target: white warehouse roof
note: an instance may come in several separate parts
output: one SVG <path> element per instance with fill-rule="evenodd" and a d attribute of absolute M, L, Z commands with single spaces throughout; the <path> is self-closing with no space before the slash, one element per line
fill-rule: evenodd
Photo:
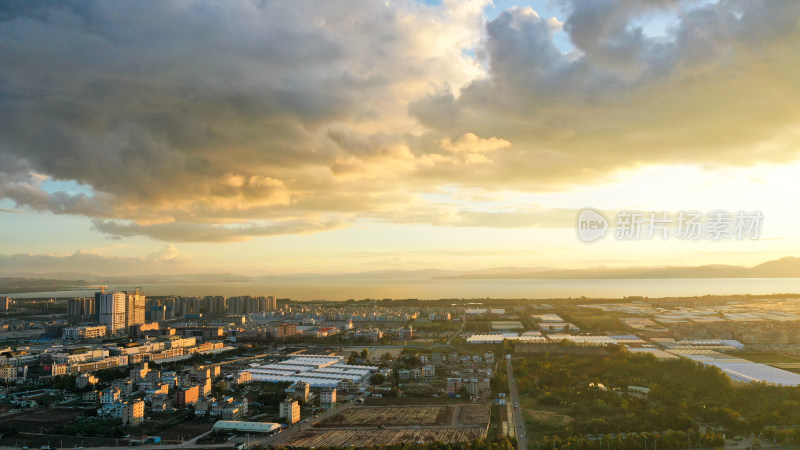
<path fill-rule="evenodd" d="M 255 432 L 267 433 L 270 432 L 275 431 L 281 428 L 280 424 L 275 423 L 261 422 L 231 421 L 220 420 L 213 424 L 213 430 L 228 430 L 232 431 Z"/>
<path fill-rule="evenodd" d="M 787 386 L 796 386 L 800 385 L 800 374 L 790 372 L 763 364 L 754 362 L 712 351 L 697 352 L 696 354 L 691 354 L 694 352 L 683 351 L 685 352 L 672 352 L 681 356 L 703 364 L 715 366 L 731 377 L 733 380 L 745 382 L 765 382 L 771 384 Z"/>
<path fill-rule="evenodd" d="M 375 366 L 361 365 L 336 364 L 335 364 L 332 365 L 327 367 L 331 368 L 335 368 L 356 369 L 363 369 L 371 371 L 378 371 L 379 367 Z"/>

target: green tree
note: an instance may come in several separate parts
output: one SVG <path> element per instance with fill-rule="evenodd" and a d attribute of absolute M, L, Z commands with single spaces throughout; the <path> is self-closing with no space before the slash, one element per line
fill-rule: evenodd
<path fill-rule="evenodd" d="M 370 377 L 370 381 L 372 385 L 377 385 L 381 384 L 385 381 L 385 377 L 383 374 L 377 373 Z"/>

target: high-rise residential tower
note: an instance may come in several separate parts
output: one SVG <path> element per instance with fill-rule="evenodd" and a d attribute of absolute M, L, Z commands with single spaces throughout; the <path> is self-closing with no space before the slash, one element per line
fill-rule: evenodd
<path fill-rule="evenodd" d="M 125 326 L 128 327 L 145 323 L 145 294 L 138 288 L 132 293 L 126 293 L 125 312 Z"/>
<path fill-rule="evenodd" d="M 114 334 L 126 329 L 126 292 L 113 292 L 109 293 L 103 292 L 98 292 L 95 294 L 96 302 L 96 307 L 98 314 L 98 322 L 102 325 L 106 326 L 109 334 Z"/>
<path fill-rule="evenodd" d="M 77 321 L 91 321 L 96 317 L 95 302 L 95 298 L 88 297 L 86 298 L 73 298 L 68 301 L 68 316 L 70 320 Z"/>

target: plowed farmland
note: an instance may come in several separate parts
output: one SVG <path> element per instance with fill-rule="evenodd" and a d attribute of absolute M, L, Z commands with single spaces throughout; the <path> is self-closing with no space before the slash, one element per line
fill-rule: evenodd
<path fill-rule="evenodd" d="M 443 425 L 452 423 L 453 408 L 449 406 L 411 406 L 407 407 L 367 407 L 351 409 L 344 413 L 337 414 L 316 424 L 317 427 L 341 427 L 360 426 L 375 427 L 379 426 L 428 425 Z"/>
<path fill-rule="evenodd" d="M 272 443 L 276 446 L 313 447 L 327 447 L 331 446 L 342 447 L 360 447 L 378 445 L 389 445 L 403 443 L 430 443 L 434 442 L 453 443 L 475 441 L 485 437 L 486 432 L 485 428 L 467 427 L 437 427 L 413 429 L 409 428 L 375 429 L 319 429 L 303 430 Z"/>
<path fill-rule="evenodd" d="M 286 433 L 271 444 L 275 446 L 302 447 L 358 447 L 407 443 L 429 443 L 438 442 L 450 444 L 478 440 L 486 437 L 490 416 L 490 405 L 474 404 L 456 404 L 437 406 L 398 406 L 350 408 L 315 424 L 312 428 Z"/>

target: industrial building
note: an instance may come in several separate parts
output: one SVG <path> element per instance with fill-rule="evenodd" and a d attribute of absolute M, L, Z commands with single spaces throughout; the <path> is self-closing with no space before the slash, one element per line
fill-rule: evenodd
<path fill-rule="evenodd" d="M 769 384 L 787 386 L 800 386 L 800 374 L 798 374 L 763 364 L 750 361 L 710 350 L 669 350 L 670 353 L 707 365 L 715 366 L 728 375 L 732 380 L 742 382 L 764 382 Z"/>
<path fill-rule="evenodd" d="M 215 431 L 229 431 L 247 433 L 273 433 L 281 429 L 280 423 L 262 422 L 232 421 L 224 420 L 220 420 L 215 422 L 212 428 Z"/>
<path fill-rule="evenodd" d="M 345 382 L 348 386 L 357 385 L 367 380 L 371 374 L 377 372 L 379 368 L 375 366 L 346 365 L 343 357 L 331 356 L 302 355 L 281 362 L 266 364 L 253 364 L 246 370 L 252 374 L 252 381 L 273 382 L 289 382 L 293 383 L 300 382 L 306 383 L 313 388 L 332 388 L 343 387 L 340 383 Z"/>

